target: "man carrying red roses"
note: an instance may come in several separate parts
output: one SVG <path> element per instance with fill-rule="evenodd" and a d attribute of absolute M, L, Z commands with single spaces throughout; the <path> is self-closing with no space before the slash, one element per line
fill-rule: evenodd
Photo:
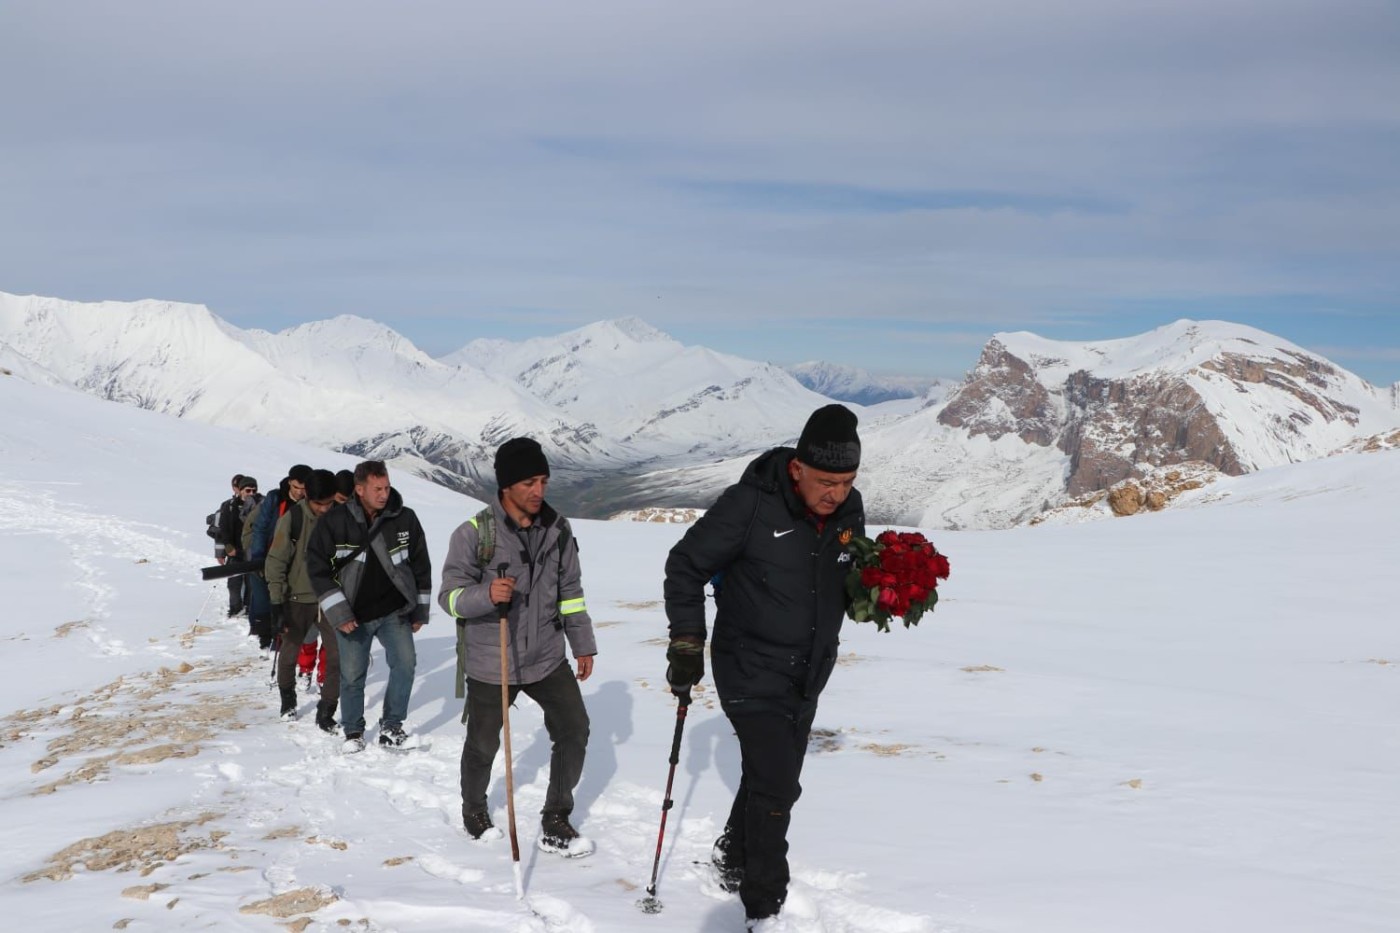
<path fill-rule="evenodd" d="M 758 457 L 669 553 L 663 594 L 670 627 L 667 679 L 676 695 L 685 697 L 704 674 L 704 585 L 721 572 L 710 657 L 718 695 L 740 743 L 743 776 L 723 833 L 712 855 L 722 885 L 739 893 L 751 925 L 778 913 L 786 897 L 789 875 L 786 838 L 792 807 L 801 793 L 799 779 L 818 700 L 836 662 L 839 632 L 848 607 L 845 579 L 852 562 L 846 544 L 865 533 L 862 498 L 853 486 L 861 458 L 856 415 L 834 403 L 812 413 L 795 448 L 777 447 Z"/>

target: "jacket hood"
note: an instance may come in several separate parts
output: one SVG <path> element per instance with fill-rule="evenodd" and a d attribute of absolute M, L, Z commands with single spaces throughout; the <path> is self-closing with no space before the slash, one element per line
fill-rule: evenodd
<path fill-rule="evenodd" d="M 778 447 L 769 450 L 756 458 L 747 465 L 741 478 L 741 482 L 754 486 L 767 493 L 772 493 L 791 485 L 787 475 L 788 465 L 796 453 L 795 448 L 787 447 Z"/>

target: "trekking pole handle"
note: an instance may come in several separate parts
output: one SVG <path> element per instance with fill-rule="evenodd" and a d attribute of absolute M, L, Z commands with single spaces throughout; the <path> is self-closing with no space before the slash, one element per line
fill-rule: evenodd
<path fill-rule="evenodd" d="M 496 578 L 500 579 L 504 578 L 510 566 L 508 562 L 502 562 L 495 568 L 496 574 Z M 496 608 L 503 613 L 507 610 L 510 604 L 510 599 L 502 603 L 495 603 Z"/>

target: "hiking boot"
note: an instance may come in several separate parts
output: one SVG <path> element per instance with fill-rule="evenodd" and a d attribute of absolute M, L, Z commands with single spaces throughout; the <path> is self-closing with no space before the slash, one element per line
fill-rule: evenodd
<path fill-rule="evenodd" d="M 332 734 L 336 731 L 337 725 L 335 717 L 337 702 L 333 701 L 322 700 L 317 704 L 315 724 L 323 731 Z"/>
<path fill-rule="evenodd" d="M 363 751 L 366 748 L 362 733 L 348 733 L 342 747 L 342 754 L 355 754 Z"/>
<path fill-rule="evenodd" d="M 463 816 L 464 827 L 473 839 L 481 839 L 488 831 L 493 829 L 494 825 L 489 813 L 485 811 L 466 813 Z"/>
<path fill-rule="evenodd" d="M 310 694 L 318 692 L 315 688 L 313 676 L 311 672 L 305 672 L 298 675 L 298 679 L 303 692 Z"/>
<path fill-rule="evenodd" d="M 281 708 L 280 717 L 285 720 L 293 720 L 297 718 L 297 696 L 294 688 L 280 688 L 281 702 Z"/>
<path fill-rule="evenodd" d="M 385 727 L 380 729 L 379 734 L 378 741 L 381 746 L 400 747 L 408 740 L 409 736 L 400 726 Z"/>
<path fill-rule="evenodd" d="M 539 848 L 543 851 L 568 857 L 580 857 L 592 854 L 595 847 L 592 841 L 580 835 L 570 822 L 567 813 L 560 811 L 547 811 L 542 815 L 541 824 L 542 831 L 537 843 Z"/>
<path fill-rule="evenodd" d="M 713 845 L 711 856 L 711 863 L 715 873 L 715 881 L 721 889 L 728 893 L 738 892 L 744 876 L 743 856 L 733 835 L 727 827 Z"/>

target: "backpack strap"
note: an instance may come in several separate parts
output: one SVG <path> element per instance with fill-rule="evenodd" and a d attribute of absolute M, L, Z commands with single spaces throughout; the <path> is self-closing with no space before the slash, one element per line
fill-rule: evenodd
<path fill-rule="evenodd" d="M 495 552 L 495 527 L 494 510 L 488 505 L 475 515 L 469 521 L 478 531 L 477 562 L 482 574 L 483 581 L 487 580 L 487 570 Z"/>
<path fill-rule="evenodd" d="M 303 528 L 303 511 L 300 507 L 300 503 L 294 503 L 292 507 L 290 523 L 290 538 L 294 550 Z"/>

